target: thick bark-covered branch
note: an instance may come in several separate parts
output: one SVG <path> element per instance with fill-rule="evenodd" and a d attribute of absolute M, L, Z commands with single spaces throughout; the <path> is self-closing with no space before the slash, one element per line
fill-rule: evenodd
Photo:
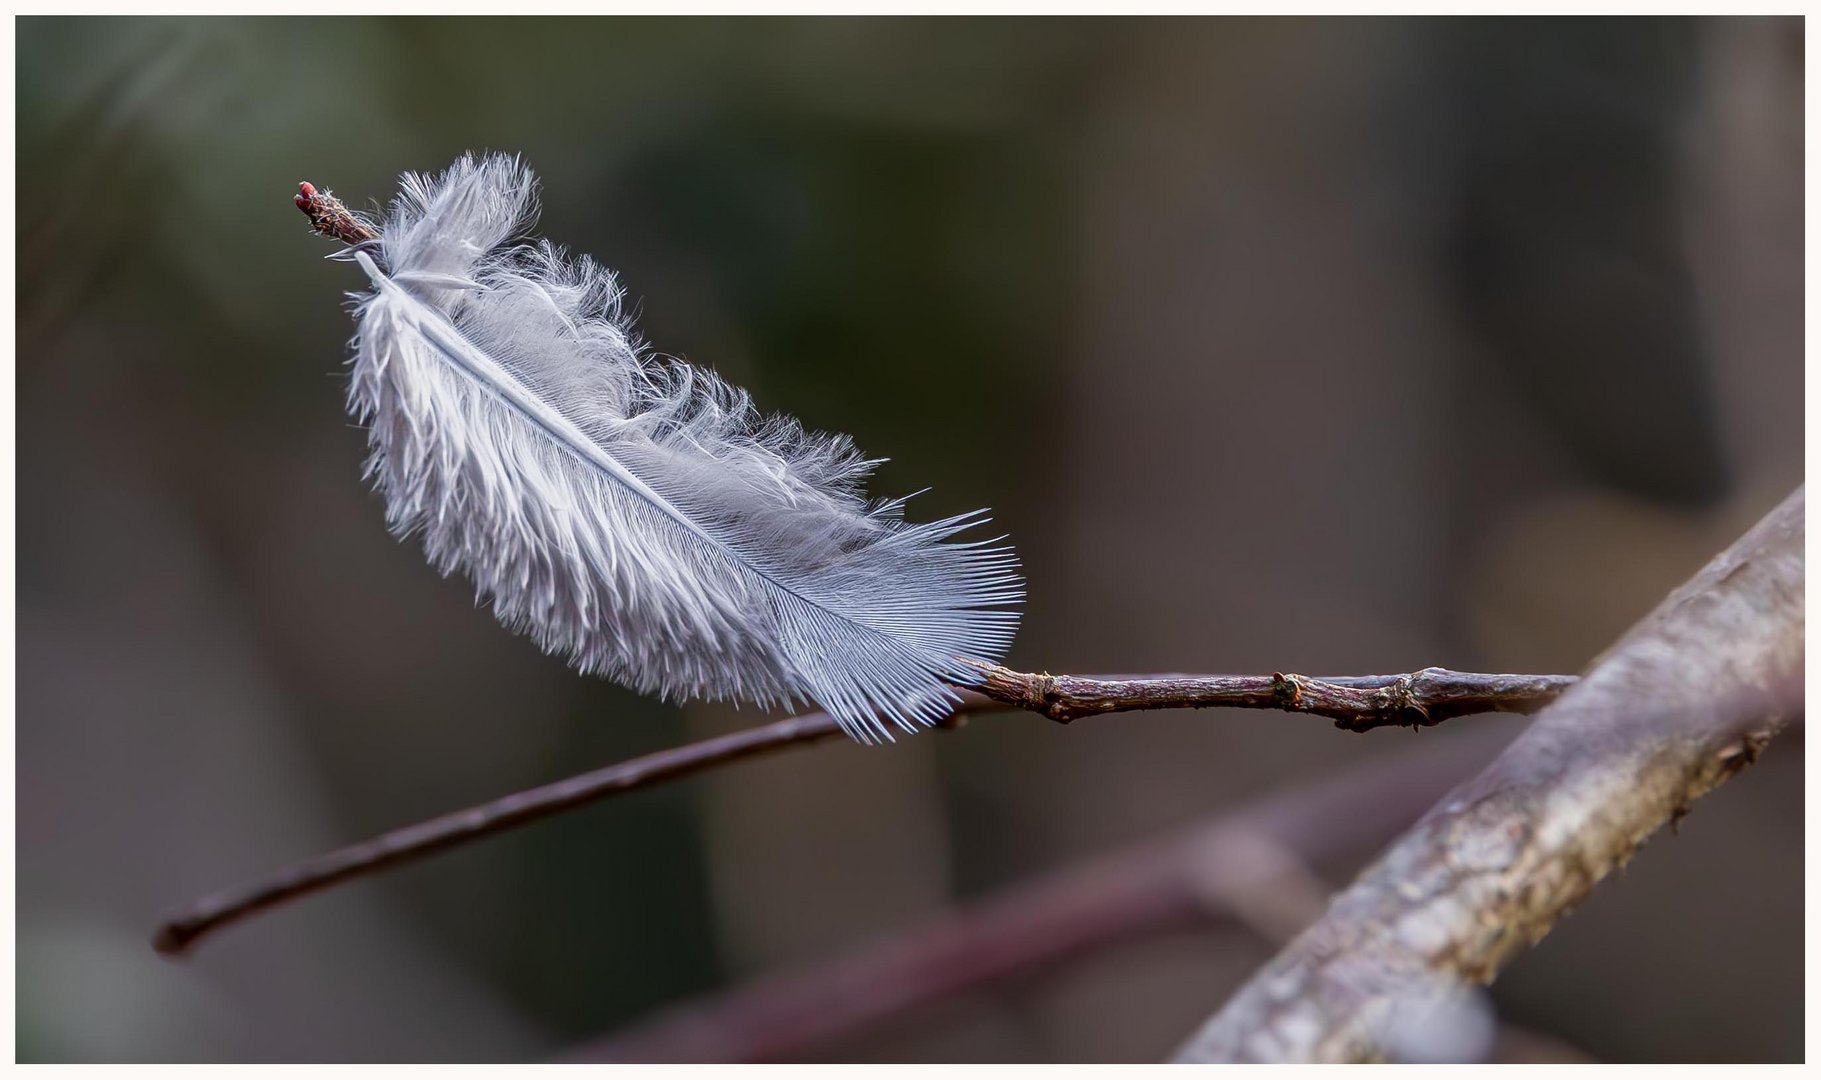
<path fill-rule="evenodd" d="M 1328 913 L 1260 972 L 1180 1050 L 1180 1061 L 1344 1061 L 1388 1058 L 1443 995 L 1491 980 L 1508 961 L 1535 942 L 1653 832 L 1686 812 L 1693 801 L 1748 763 L 1800 708 L 1804 639 L 1804 493 L 1800 489 L 1623 637 L 1481 775 L 1444 799 L 1332 903 Z"/>
<path fill-rule="evenodd" d="M 983 666 L 980 688 L 964 692 L 957 708 L 941 725 L 950 728 L 964 715 L 1004 706 L 1026 709 L 1063 722 L 1082 716 L 1132 710 L 1213 707 L 1276 709 L 1327 716 L 1344 729 L 1362 731 L 1393 724 L 1424 725 L 1475 712 L 1534 712 L 1575 682 L 1572 676 L 1485 675 L 1428 668 L 1413 674 L 1315 679 L 1300 675 L 1087 677 L 1021 673 L 995 666 Z M 154 934 L 153 947 L 168 955 L 180 954 L 214 930 L 306 895 L 635 789 L 666 782 L 760 754 L 828 739 L 841 731 L 828 714 L 812 713 L 651 754 L 417 823 L 286 867 L 262 880 L 206 896 L 161 924 Z"/>

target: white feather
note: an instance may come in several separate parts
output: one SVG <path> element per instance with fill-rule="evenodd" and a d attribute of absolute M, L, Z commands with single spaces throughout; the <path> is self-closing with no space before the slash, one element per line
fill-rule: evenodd
<path fill-rule="evenodd" d="M 503 623 L 578 667 L 669 698 L 732 698 L 768 705 L 812 700 L 836 716 L 852 736 L 868 743 L 939 720 L 976 673 L 965 661 L 997 661 L 1015 633 L 1022 586 L 1010 548 L 945 540 L 984 520 L 979 512 L 921 525 L 902 520 L 902 500 L 867 505 L 861 488 L 872 467 L 845 437 L 808 433 L 792 418 L 756 414 L 747 395 L 709 372 L 644 352 L 619 312 L 620 291 L 611 273 L 549 245 L 513 242 L 535 217 L 535 179 L 516 158 L 461 158 L 439 178 L 407 175 L 377 243 L 353 251 L 374 287 L 360 298 L 349 407 L 370 431 L 369 475 L 385 498 L 389 523 L 399 535 L 420 534 L 430 561 L 443 572 L 463 571 Z"/>

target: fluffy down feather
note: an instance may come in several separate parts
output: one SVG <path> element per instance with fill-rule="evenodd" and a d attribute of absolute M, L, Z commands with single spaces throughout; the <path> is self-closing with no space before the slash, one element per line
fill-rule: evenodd
<path fill-rule="evenodd" d="M 652 356 L 632 337 L 612 273 L 546 243 L 515 242 L 535 217 L 535 179 L 517 159 L 463 157 L 438 178 L 407 174 L 378 241 L 352 251 L 374 286 L 360 298 L 348 407 L 370 433 L 369 476 L 383 495 L 394 532 L 420 535 L 430 561 L 445 574 L 462 571 L 504 624 L 580 668 L 668 698 L 736 698 L 765 706 L 812 700 L 835 715 L 854 738 L 870 743 L 939 720 L 975 673 L 965 660 L 996 661 L 1010 644 L 1023 591 L 1013 553 L 996 542 L 953 543 L 953 535 L 984 520 L 979 512 L 923 525 L 904 522 L 901 501 L 867 504 L 861 487 L 873 467 L 845 437 L 806 432 L 793 418 L 757 414 L 746 394 L 707 371 Z"/>

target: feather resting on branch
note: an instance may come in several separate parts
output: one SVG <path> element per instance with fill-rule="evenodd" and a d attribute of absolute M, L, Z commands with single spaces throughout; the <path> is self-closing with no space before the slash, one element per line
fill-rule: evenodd
<path fill-rule="evenodd" d="M 862 488 L 873 467 L 845 437 L 807 432 L 792 418 L 757 414 L 747 394 L 709 372 L 646 352 L 620 312 L 621 292 L 612 273 L 547 243 L 516 240 L 535 217 L 535 179 L 515 157 L 463 157 L 438 178 L 408 174 L 378 237 L 347 250 L 374 285 L 360 298 L 349 406 L 370 432 L 369 474 L 384 497 L 394 532 L 421 535 L 428 558 L 442 573 L 464 572 L 501 621 L 582 669 L 667 698 L 736 698 L 765 706 L 814 700 L 860 741 L 874 742 L 939 721 L 959 702 L 953 685 L 968 685 L 1010 645 L 1023 592 L 1014 554 L 996 541 L 949 542 L 984 519 L 981 512 L 915 525 L 902 519 L 903 499 L 867 503 Z"/>

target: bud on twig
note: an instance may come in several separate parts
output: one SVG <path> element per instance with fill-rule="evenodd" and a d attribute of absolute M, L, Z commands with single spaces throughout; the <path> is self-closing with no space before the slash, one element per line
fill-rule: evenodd
<path fill-rule="evenodd" d="M 316 189 L 310 182 L 299 183 L 299 191 L 294 200 L 299 209 L 309 217 L 312 228 L 320 234 L 334 238 L 351 245 L 378 239 L 378 233 L 348 209 L 329 192 Z"/>

